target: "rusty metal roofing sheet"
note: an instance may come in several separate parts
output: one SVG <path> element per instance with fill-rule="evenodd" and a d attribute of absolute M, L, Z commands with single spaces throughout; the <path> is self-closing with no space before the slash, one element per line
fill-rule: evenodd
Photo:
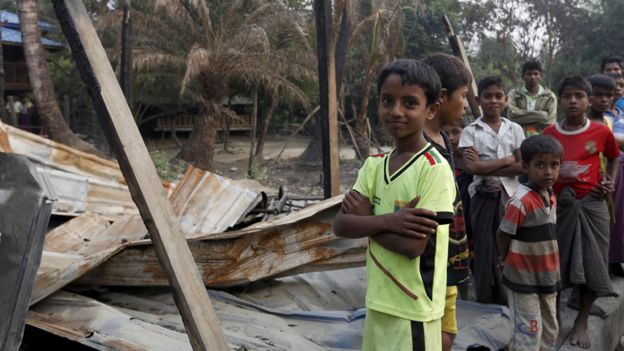
<path fill-rule="evenodd" d="M 41 262 L 33 289 L 31 303 L 35 303 L 63 287 L 103 262 L 132 242 L 144 238 L 147 232 L 140 217 L 136 216 L 130 216 L 120 219 L 113 223 L 107 218 L 93 213 L 86 213 L 71 220 L 48 233 L 45 240 Z"/>
<path fill-rule="evenodd" d="M 67 146 L 28 132 L 0 123 L 0 151 L 23 155 L 34 162 L 39 172 L 47 174 L 56 193 L 58 198 L 53 207 L 53 214 L 60 215 L 76 216 L 87 211 L 108 215 L 138 214 L 138 210 L 133 202 L 120 170 L 116 162 L 105 159 L 73 149 Z"/>
<path fill-rule="evenodd" d="M 215 174 L 195 168 L 190 166 L 174 190 L 170 198 L 174 211 L 179 217 L 181 228 L 188 239 L 200 236 L 206 233 L 217 233 L 222 232 L 235 224 L 260 202 L 260 198 L 257 193 L 239 186 L 234 182 Z"/>
<path fill-rule="evenodd" d="M 331 229 L 331 223 L 340 204 L 341 197 L 336 197 L 296 213 L 271 222 L 264 222 L 251 229 L 207 235 L 201 240 L 190 241 L 189 245 L 206 285 L 214 287 L 224 287 L 247 283 L 273 276 L 304 270 L 312 270 L 312 267 L 339 269 L 363 264 L 363 255 L 366 245 L 366 239 L 355 240 L 335 237 Z M 127 248 L 77 281 L 78 284 L 92 285 L 166 286 L 168 283 L 149 241 L 142 241 Z M 351 256 L 342 265 L 339 256 L 347 253 Z M 325 265 L 320 264 L 328 259 L 332 261 Z"/>

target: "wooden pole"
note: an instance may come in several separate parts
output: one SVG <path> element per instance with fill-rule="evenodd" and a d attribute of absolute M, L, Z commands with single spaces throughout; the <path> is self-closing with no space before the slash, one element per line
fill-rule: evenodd
<path fill-rule="evenodd" d="M 337 106 L 336 80 L 334 46 L 332 42 L 332 29 L 331 0 L 314 0 L 314 10 L 316 23 L 319 83 L 321 127 L 322 135 L 323 169 L 323 179 L 324 197 L 328 198 L 339 194 L 339 161 L 338 138 Z"/>
<path fill-rule="evenodd" d="M 225 340 L 215 313 L 200 274 L 187 243 L 180 229 L 178 221 L 168 200 L 121 89 L 84 5 L 80 0 L 52 0 L 60 24 L 72 50 L 73 55 L 82 78 L 88 88 L 103 128 L 119 162 L 133 199 L 148 230 L 159 260 L 173 289 L 175 302 L 180 312 L 192 346 L 194 350 L 227 350 Z"/>
<path fill-rule="evenodd" d="M 133 93 L 132 89 L 133 75 L 133 48 L 132 31 L 131 4 L 130 0 L 125 0 L 123 7 L 123 18 L 121 36 L 121 50 L 120 73 L 120 81 L 123 92 L 129 105 L 133 107 Z"/>
<path fill-rule="evenodd" d="M 468 99 L 469 104 L 474 117 L 477 118 L 482 115 L 481 109 L 476 99 L 478 95 L 476 81 L 472 72 L 468 57 L 462 40 L 455 34 L 449 19 L 446 15 L 443 15 L 442 20 L 447 32 L 447 36 L 454 55 L 460 59 L 468 69 L 473 79 L 469 90 Z"/>

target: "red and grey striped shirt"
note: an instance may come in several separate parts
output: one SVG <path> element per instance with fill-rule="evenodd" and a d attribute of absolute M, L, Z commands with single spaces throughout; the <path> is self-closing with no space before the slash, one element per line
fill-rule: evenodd
<path fill-rule="evenodd" d="M 541 194 L 524 185 L 520 185 L 514 195 L 506 205 L 505 215 L 500 225 L 500 230 L 505 233 L 513 235 L 503 269 L 503 281 L 506 286 L 514 291 L 529 293 L 552 293 L 557 291 L 560 285 L 560 264 L 556 228 L 556 196 L 551 192 L 549 205 Z"/>

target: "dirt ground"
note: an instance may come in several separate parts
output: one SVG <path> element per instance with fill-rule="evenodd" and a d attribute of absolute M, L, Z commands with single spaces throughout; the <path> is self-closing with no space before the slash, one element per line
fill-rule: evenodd
<path fill-rule="evenodd" d="M 255 190 L 263 190 L 267 192 L 276 192 L 281 185 L 287 194 L 303 196 L 322 196 L 323 192 L 322 183 L 322 168 L 306 166 L 297 162 L 297 157 L 302 154 L 311 139 L 306 137 L 296 137 L 290 140 L 281 155 L 277 158 L 289 138 L 282 136 L 270 136 L 265 145 L 265 152 L 264 161 L 266 166 L 254 177 L 263 187 Z M 249 137 L 245 134 L 236 134 L 231 136 L 227 152 L 220 143 L 216 146 L 215 163 L 216 173 L 228 178 L 238 180 L 247 179 L 249 152 Z M 347 191 L 353 184 L 357 176 L 357 170 L 363 165 L 357 158 L 353 149 L 350 145 L 341 145 L 340 152 L 340 185 L 341 192 Z M 169 159 L 174 158 L 179 149 L 173 141 L 168 139 L 154 139 L 147 142 L 148 148 L 152 151 L 157 150 L 165 155 Z M 257 183 L 249 181 L 250 187 L 257 187 Z"/>

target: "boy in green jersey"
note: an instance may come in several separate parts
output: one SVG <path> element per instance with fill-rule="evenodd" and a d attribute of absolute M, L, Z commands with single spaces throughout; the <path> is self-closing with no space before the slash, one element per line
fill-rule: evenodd
<path fill-rule="evenodd" d="M 441 334 L 441 319 L 444 314 L 448 249 L 448 225 L 453 219 L 453 202 L 455 198 L 455 187 L 453 174 L 446 160 L 423 136 L 425 120 L 433 117 L 438 113 L 441 84 L 435 70 L 426 64 L 410 59 L 400 59 L 381 69 L 378 80 L 379 118 L 394 140 L 395 148 L 388 154 L 369 157 L 361 169 L 353 189 L 346 195 L 341 209 L 334 221 L 334 231 L 339 236 L 355 238 L 369 237 L 367 260 L 367 276 L 368 284 L 366 298 L 367 313 L 364 336 L 364 350 L 438 350 L 442 349 Z"/>

